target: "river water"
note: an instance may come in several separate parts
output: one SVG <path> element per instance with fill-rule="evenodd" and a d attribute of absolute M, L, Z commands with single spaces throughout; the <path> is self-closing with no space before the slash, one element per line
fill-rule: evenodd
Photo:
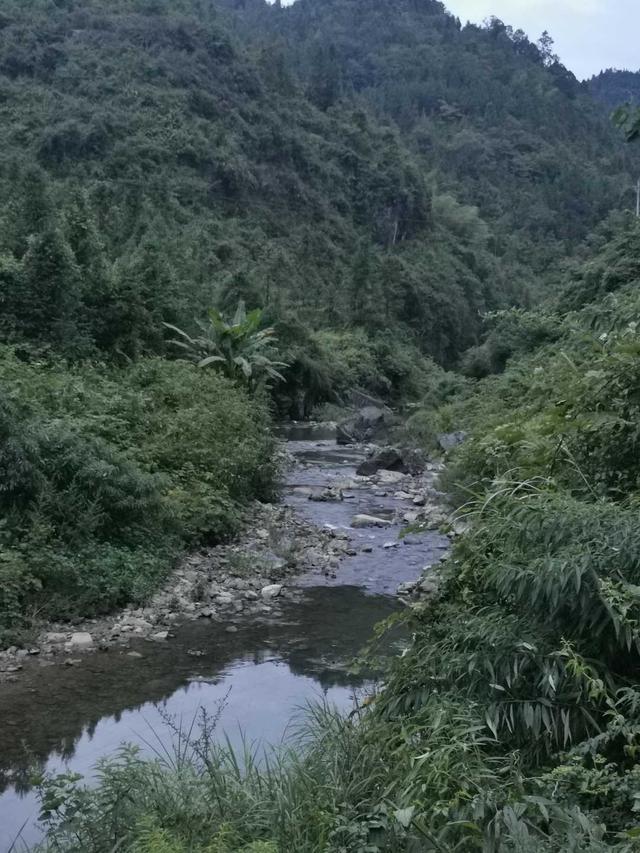
<path fill-rule="evenodd" d="M 29 782 L 34 765 L 50 772 L 78 772 L 90 778 L 96 760 L 115 751 L 123 742 L 137 744 L 145 754 L 170 746 L 173 736 L 167 718 L 189 726 L 201 709 L 222 709 L 217 731 L 238 745 L 244 737 L 260 749 L 287 741 L 308 704 L 321 701 L 349 711 L 357 693 L 367 687 L 374 675 L 352 672 L 349 665 L 372 635 L 374 626 L 401 607 L 394 593 L 400 583 L 417 578 L 424 566 L 436 564 L 448 546 L 448 539 L 436 532 L 407 537 L 398 545 L 399 525 L 383 529 L 351 530 L 350 521 L 357 512 L 390 518 L 401 501 L 375 486 L 359 484 L 352 479 L 362 451 L 337 447 L 330 434 L 301 428 L 290 433 L 288 448 L 299 462 L 289 475 L 283 500 L 316 525 L 349 530 L 356 555 L 345 559 L 334 577 L 304 575 L 287 586 L 298 594 L 281 602 L 279 616 L 234 621 L 238 631 L 228 634 L 223 624 L 206 621 L 186 622 L 166 645 L 142 641 L 130 647 L 143 655 L 138 659 L 118 650 L 87 656 L 79 667 L 42 667 L 35 661 L 15 683 L 0 687 L 0 852 L 23 851 L 42 837 L 37 822 L 38 802 Z M 346 500 L 340 503 L 317 503 L 308 500 L 309 488 L 347 485 Z M 387 643 L 400 647 L 404 639 L 391 636 Z"/>

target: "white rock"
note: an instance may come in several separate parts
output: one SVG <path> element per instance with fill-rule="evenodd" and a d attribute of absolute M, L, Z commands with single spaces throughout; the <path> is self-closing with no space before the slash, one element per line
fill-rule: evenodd
<path fill-rule="evenodd" d="M 395 542 L 391 541 L 392 542 L 388 542 L 384 543 L 383 548 L 386 549 L 391 549 L 399 547 L 400 543 L 396 541 Z"/>
<path fill-rule="evenodd" d="M 168 631 L 161 631 L 155 633 L 151 635 L 151 639 L 155 641 L 165 641 L 168 639 L 169 633 Z"/>
<path fill-rule="evenodd" d="M 378 482 L 381 484 L 385 484 L 389 485 L 398 483 L 404 480 L 405 475 L 400 472 L 384 470 L 380 470 L 378 473 Z"/>
<path fill-rule="evenodd" d="M 45 638 L 44 638 L 47 643 L 51 643 L 55 644 L 67 642 L 67 634 L 55 632 L 45 633 Z"/>
<path fill-rule="evenodd" d="M 351 522 L 351 527 L 354 528 L 383 527 L 389 527 L 393 523 L 389 520 L 380 518 L 364 514 L 355 515 Z"/>
<path fill-rule="evenodd" d="M 277 598 L 282 592 L 283 586 L 279 584 L 272 584 L 266 586 L 262 588 L 261 593 L 262 598 L 266 600 Z"/>
<path fill-rule="evenodd" d="M 67 644 L 66 642 L 66 647 L 70 650 L 80 650 L 93 648 L 94 643 L 93 638 L 89 632 L 77 632 L 72 634 L 71 638 Z"/>

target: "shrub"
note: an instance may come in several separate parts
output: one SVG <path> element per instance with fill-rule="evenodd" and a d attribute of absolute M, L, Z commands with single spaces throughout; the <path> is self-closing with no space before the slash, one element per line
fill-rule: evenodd
<path fill-rule="evenodd" d="M 214 542 L 231 533 L 239 523 L 242 506 L 250 500 L 272 496 L 275 476 L 266 406 L 220 376 L 203 373 L 192 365 L 149 358 L 121 370 L 89 365 L 71 368 L 62 363 L 21 363 L 7 347 L 0 352 L 0 381 L 5 404 L 0 414 L 0 504 L 5 510 L 4 526 L 0 530 L 0 564 L 4 579 L 0 615 L 0 632 L 18 627 L 32 611 L 48 617 L 85 616 L 134 602 L 143 602 L 166 574 L 182 547 L 200 542 Z"/>

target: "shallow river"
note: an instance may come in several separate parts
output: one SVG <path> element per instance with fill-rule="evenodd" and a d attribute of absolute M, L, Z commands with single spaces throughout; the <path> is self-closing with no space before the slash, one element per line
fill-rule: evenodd
<path fill-rule="evenodd" d="M 29 785 L 29 768 L 37 765 L 49 771 L 73 771 L 89 776 L 96 761 L 125 742 L 137 744 L 147 754 L 172 741 L 167 716 L 188 726 L 202 707 L 215 711 L 224 702 L 218 730 L 237 744 L 243 737 L 265 749 L 290 737 L 309 702 L 325 701 L 347 711 L 371 675 L 350 673 L 349 664 L 371 636 L 374 625 L 401 607 L 394 595 L 399 583 L 417 578 L 423 566 L 436 563 L 449 545 L 447 538 L 435 532 L 408 537 L 392 549 L 400 528 L 350 530 L 350 520 L 357 512 L 389 517 L 402 501 L 393 498 L 394 486 L 384 495 L 380 487 L 349 487 L 343 503 L 317 503 L 308 500 L 308 488 L 348 483 L 361 456 L 357 450 L 337 448 L 331 436 L 300 430 L 290 434 L 289 449 L 300 462 L 290 474 L 284 501 L 313 523 L 351 531 L 357 556 L 345 558 L 334 579 L 304 574 L 288 587 L 297 587 L 300 595 L 279 605 L 282 616 L 234 622 L 238 632 L 226 633 L 224 624 L 202 621 L 185 623 L 167 645 L 141 641 L 130 646 L 144 656 L 135 659 L 118 650 L 87 656 L 79 667 L 41 667 L 34 663 L 15 683 L 0 687 L 0 853 L 25 850 L 42 836 L 37 825 L 38 802 Z"/>

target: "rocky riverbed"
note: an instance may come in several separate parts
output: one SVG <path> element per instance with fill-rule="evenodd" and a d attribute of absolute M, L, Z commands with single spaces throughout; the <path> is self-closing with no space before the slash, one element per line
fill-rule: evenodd
<path fill-rule="evenodd" d="M 72 625 L 57 623 L 44 626 L 33 644 L 23 649 L 12 647 L 0 653 L 0 681 L 16 681 L 25 666 L 79 665 L 84 655 L 128 649 L 134 639 L 162 643 L 172 640 L 176 626 L 186 621 L 203 619 L 225 624 L 227 633 L 236 630 L 235 621 L 271 614 L 278 617 L 282 600 L 299 593 L 289 588 L 289 581 L 304 571 L 307 585 L 320 577 L 337 579 L 345 559 L 373 553 L 375 536 L 356 537 L 355 531 L 397 529 L 399 524 L 412 528 L 445 529 L 453 536 L 457 528 L 444 509 L 436 483 L 443 463 L 421 460 L 414 454 L 402 454 L 393 448 L 364 445 L 335 451 L 335 460 L 358 462 L 354 473 L 327 468 L 327 460 L 331 461 L 332 441 L 325 440 L 314 443 L 302 442 L 302 450 L 292 441 L 284 454 L 288 494 L 295 495 L 294 504 L 254 504 L 248 513 L 243 532 L 238 541 L 203 550 L 186 556 L 165 585 L 144 608 L 128 609 L 108 618 L 86 620 Z M 350 518 L 348 529 L 329 524 L 313 523 L 318 514 L 300 512 L 300 500 L 319 505 L 338 504 Z M 434 592 L 438 583 L 432 577 L 422 580 L 420 570 L 415 579 L 402 582 L 397 591 L 404 596 Z M 365 513 L 356 508 L 362 496 L 373 500 L 373 508 Z M 381 546 L 389 550 L 401 544 L 396 535 Z M 320 459 L 325 468 L 318 477 Z"/>
<path fill-rule="evenodd" d="M 189 620 L 206 620 L 223 625 L 226 632 L 236 631 L 235 621 L 270 614 L 278 617 L 283 599 L 300 594 L 288 586 L 293 578 L 304 572 L 306 586 L 321 578 L 338 579 L 344 559 L 372 553 L 380 544 L 373 535 L 358 536 L 355 531 L 396 530 L 396 536 L 381 544 L 386 551 L 399 546 L 398 524 L 417 529 L 445 529 L 453 536 L 459 526 L 448 517 L 436 484 L 443 463 L 422 460 L 415 454 L 402 454 L 392 448 L 361 445 L 349 449 L 334 449 L 332 440 L 317 441 L 289 442 L 289 452 L 284 452 L 288 493 L 295 498 L 283 504 L 254 504 L 248 513 L 243 532 L 237 541 L 202 550 L 186 556 L 163 587 L 144 608 L 128 609 L 107 618 L 86 620 L 75 624 L 46 624 L 33 644 L 23 649 L 13 647 L 0 652 L 0 682 L 15 681 L 26 666 L 79 665 L 86 654 L 129 649 L 133 641 L 170 642 L 178 625 Z M 396 592 L 404 596 L 435 592 L 438 583 L 431 572 L 423 579 L 421 570 L 432 567 L 420 566 L 415 578 L 401 582 Z M 321 522 L 328 504 L 340 505 L 342 518 L 349 516 L 348 526 Z M 329 467 L 332 452 L 336 461 L 358 463 L 353 472 Z M 301 511 L 301 501 L 325 507 L 314 513 Z M 359 511 L 363 495 L 373 505 L 367 512 Z M 140 656 L 140 652 L 132 649 L 131 656 Z"/>
<path fill-rule="evenodd" d="M 401 608 L 438 593 L 438 566 L 446 555 L 456 526 L 448 516 L 437 488 L 441 462 L 415 459 L 385 447 L 336 445 L 334 430 L 301 426 L 286 444 L 282 503 L 250 508 L 242 535 L 236 541 L 186 556 L 166 585 L 144 609 L 122 611 L 109 619 L 43 626 L 34 648 L 6 650 L 0 663 L 3 681 L 0 699 L 0 853 L 12 848 L 18 833 L 27 845 L 39 840 L 37 797 L 29 786 L 34 765 L 41 772 L 77 772 L 89 775 L 95 762 L 127 740 L 148 751 L 149 736 L 171 749 L 171 729 L 165 731 L 166 714 L 192 721 L 200 708 L 224 707 L 220 725 L 227 736 L 238 738 L 239 731 L 266 744 L 282 740 L 297 709 L 309 702 L 327 701 L 348 712 L 353 706 L 353 690 L 367 690 L 376 674 L 351 669 L 351 664 L 378 624 Z M 383 641 L 393 653 L 400 653 L 406 641 L 402 632 Z"/>

